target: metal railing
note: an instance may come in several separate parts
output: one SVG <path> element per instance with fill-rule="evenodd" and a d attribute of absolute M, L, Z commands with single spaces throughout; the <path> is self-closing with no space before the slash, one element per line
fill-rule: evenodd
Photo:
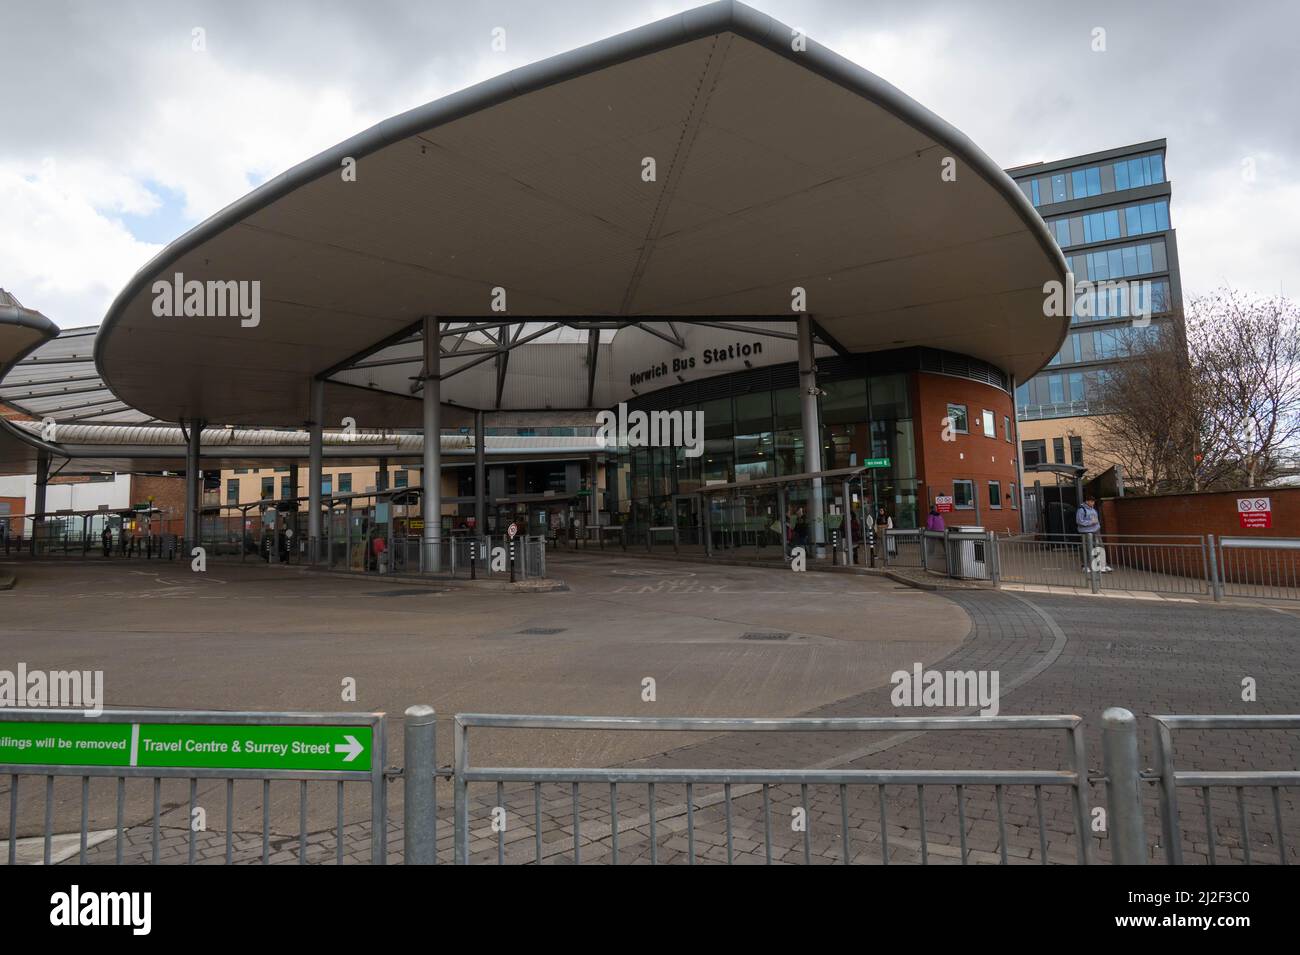
<path fill-rule="evenodd" d="M 926 556 L 923 538 L 925 530 L 895 529 L 885 531 L 885 545 L 882 555 L 885 567 L 904 567 L 924 569 L 926 565 Z"/>
<path fill-rule="evenodd" d="M 327 548 L 330 566 L 382 576 L 388 574 L 430 574 L 435 577 L 462 579 L 527 579 L 546 577 L 546 540 L 544 536 L 527 537 L 519 534 L 512 543 L 507 536 L 485 536 L 480 538 L 464 535 L 445 537 L 438 544 L 439 562 L 437 572 L 426 566 L 424 545 L 420 537 L 407 535 L 395 538 L 390 546 L 377 555 L 365 539 L 355 538 L 350 543 L 345 540 L 333 542 Z"/>
<path fill-rule="evenodd" d="M 1183 864 L 1183 825 L 1179 810 L 1178 789 L 1199 788 L 1205 827 L 1206 853 L 1210 864 L 1217 864 L 1217 837 L 1211 794 L 1213 788 L 1228 788 L 1235 792 L 1239 848 L 1245 865 L 1255 862 L 1249 821 L 1250 815 L 1272 815 L 1271 847 L 1276 850 L 1279 863 L 1288 864 L 1288 854 L 1283 816 L 1281 788 L 1300 786 L 1300 770 L 1231 770 L 1225 771 L 1177 770 L 1175 766 L 1173 731 L 1291 731 L 1300 729 L 1300 716 L 1265 716 L 1228 715 L 1224 716 L 1153 716 L 1156 771 L 1143 777 L 1159 782 L 1160 814 L 1167 863 Z M 1267 806 L 1254 805 L 1254 813 L 1248 810 L 1246 792 L 1267 789 L 1271 798 Z"/>
<path fill-rule="evenodd" d="M 44 864 L 71 859 L 72 851 L 53 852 L 57 815 L 61 845 L 77 835 L 76 858 L 84 865 L 99 842 L 114 838 L 113 861 L 159 863 L 164 844 L 171 862 L 183 847 L 187 863 L 222 859 L 222 835 L 192 824 L 200 807 L 225 804 L 224 862 L 343 862 L 358 834 L 369 834 L 371 863 L 387 862 L 387 779 L 401 777 L 404 785 L 404 862 L 417 865 L 438 861 L 438 779 L 450 780 L 453 791 L 451 858 L 455 863 L 573 861 L 605 854 L 613 864 L 648 850 L 648 862 L 660 863 L 661 846 L 685 863 L 734 861 L 741 852 L 764 861 L 812 861 L 814 840 L 823 859 L 888 863 L 910 858 L 1009 862 L 1009 832 L 1037 840 L 1038 864 L 1050 861 L 1044 794 L 1068 799 L 1071 833 L 1054 824 L 1050 840 L 1073 839 L 1073 862 L 1094 862 L 1088 786 L 1105 784 L 1111 862 L 1142 865 L 1152 856 L 1143 825 L 1142 782 L 1157 784 L 1166 862 L 1182 864 L 1185 826 L 1180 816 L 1178 790 L 1200 789 L 1208 863 L 1218 863 L 1221 843 L 1230 861 L 1291 861 L 1285 822 L 1298 808 L 1282 791 L 1300 785 L 1300 769 L 1178 770 L 1174 761 L 1173 731 L 1300 731 L 1300 716 L 1153 716 L 1155 771 L 1141 771 L 1136 718 L 1127 709 L 1108 708 L 1101 717 L 1102 775 L 1088 773 L 1082 718 L 1074 716 L 827 718 L 662 718 L 463 714 L 454 717 L 454 765 L 439 768 L 436 757 L 436 715 L 431 707 L 415 706 L 405 712 L 403 768 L 386 769 L 385 718 L 383 713 L 279 713 L 134 710 L 87 716 L 80 710 L 0 709 L 0 778 L 9 778 L 6 862 L 16 865 L 25 815 Z M 785 769 L 478 766 L 469 759 L 471 730 L 816 733 L 1058 732 L 1062 734 L 1065 769 Z M 266 768 L 258 760 L 191 747 L 158 759 L 150 742 L 201 741 L 273 734 L 284 744 L 314 730 L 335 744 L 335 761 Z M 272 834 L 272 784 L 297 784 L 297 839 Z M 236 784 L 261 783 L 261 827 L 237 831 Z M 346 838 L 345 783 L 369 785 L 368 819 Z M 1238 840 L 1231 846 L 1216 825 L 1211 790 L 1234 792 Z M 308 784 L 334 788 L 333 840 L 320 812 L 309 813 Z M 184 838 L 163 832 L 163 816 L 187 808 Z M 773 820 L 787 813 L 805 824 L 777 839 Z M 85 755 L 84 762 L 49 760 L 34 748 Z M 96 796 L 106 796 L 113 825 L 91 831 L 91 820 L 105 819 Z M 22 804 L 29 778 L 44 779 L 41 797 Z M 350 746 L 367 753 L 360 769 L 347 768 Z M 1271 819 L 1271 824 L 1251 832 L 1250 817 Z M 543 787 L 561 787 L 561 798 L 543 797 Z M 205 783 L 225 781 L 225 798 Z M 169 786 L 188 783 L 188 798 Z M 487 785 L 491 796 L 470 798 Z M 492 822 L 474 828 L 484 813 Z"/>
<path fill-rule="evenodd" d="M 1228 596 L 1300 600 L 1300 539 L 1276 538 L 1223 538 L 1217 544 L 1214 535 L 1029 535 L 989 536 L 994 557 L 995 579 L 1004 584 L 1023 584 L 1076 589 L 1088 588 L 1094 593 L 1119 590 L 1191 596 L 1212 596 L 1216 601 Z M 959 576 L 936 559 L 939 535 L 927 532 L 925 568 L 934 573 Z"/>
<path fill-rule="evenodd" d="M 1209 546 L 1206 537 L 1199 535 L 1092 535 L 1092 564 L 1100 564 L 1098 585 L 1101 590 L 1125 590 L 1190 595 L 1208 595 L 1212 594 Z"/>
<path fill-rule="evenodd" d="M 839 861 L 848 865 L 854 857 L 849 824 L 849 788 L 875 787 L 880 804 L 880 862 L 889 863 L 887 787 L 905 787 L 916 792 L 922 864 L 930 861 L 925 808 L 926 787 L 952 788 L 955 792 L 962 864 L 969 860 L 965 815 L 968 786 L 994 789 L 1000 863 L 1007 864 L 1007 822 L 1003 799 L 1008 787 L 1031 787 L 1036 805 L 1041 863 L 1047 861 L 1047 830 L 1044 822 L 1043 788 L 1063 787 L 1072 800 L 1078 863 L 1091 862 L 1086 761 L 1081 717 L 1071 716 L 736 719 L 690 718 L 625 718 L 460 714 L 454 719 L 454 860 L 459 864 L 470 864 L 471 824 L 470 786 L 477 784 L 495 785 L 494 825 L 497 863 L 506 862 L 506 784 L 531 787 L 533 814 L 533 862 L 542 862 L 548 842 L 543 832 L 542 785 L 561 785 L 568 789 L 571 808 L 572 862 L 581 862 L 584 807 L 580 787 L 597 785 L 608 798 L 608 822 L 597 829 L 608 833 L 611 863 L 618 864 L 620 831 L 647 826 L 651 864 L 659 862 L 656 786 L 685 787 L 687 863 L 696 863 L 696 811 L 705 804 L 722 804 L 727 863 L 735 858 L 735 800 L 760 794 L 766 863 L 773 862 L 772 811 L 773 790 L 797 787 L 805 825 L 802 834 L 804 862 L 810 862 L 814 821 L 809 809 L 809 786 L 837 787 L 840 807 Z M 470 763 L 470 728 L 558 730 L 730 732 L 932 732 L 1026 730 L 1064 732 L 1068 770 L 997 770 L 711 769 L 480 767 Z M 624 826 L 619 814 L 620 786 L 644 789 L 646 812 Z M 432 721 L 426 731 L 432 748 Z M 713 787 L 713 792 L 701 794 L 702 787 Z"/>
<path fill-rule="evenodd" d="M 1005 583 L 1031 584 L 1056 587 L 1071 587 L 1090 586 L 1086 557 L 1087 549 L 1082 536 L 1078 535 L 1057 539 L 1045 539 L 1027 536 L 995 537 L 991 535 L 1001 581 Z"/>
<path fill-rule="evenodd" d="M 272 856 L 271 783 L 297 783 L 299 800 L 298 862 L 308 862 L 308 783 L 326 783 L 336 788 L 334 862 L 343 863 L 346 783 L 368 784 L 372 864 L 386 862 L 387 816 L 385 721 L 383 713 L 234 712 L 153 710 L 114 710 L 87 716 L 83 710 L 0 709 L 0 748 L 20 753 L 38 749 L 32 740 L 33 727 L 39 727 L 41 743 L 52 743 L 54 752 L 85 752 L 87 764 L 15 761 L 0 763 L 0 777 L 9 776 L 7 863 L 16 864 L 19 844 L 21 782 L 28 777 L 44 777 L 41 857 L 45 865 L 51 864 L 56 807 L 79 805 L 78 861 L 87 863 L 89 827 L 98 795 L 113 800 L 112 791 L 115 784 L 114 863 L 124 863 L 129 831 L 145 824 L 140 822 L 127 823 L 128 783 L 152 782 L 152 808 L 148 860 L 153 865 L 161 861 L 163 806 L 189 805 L 185 823 L 187 862 L 194 863 L 204 829 L 195 826 L 199 781 L 225 781 L 223 801 L 212 791 L 203 798 L 224 803 L 225 832 L 224 861 L 231 864 L 235 856 L 236 781 L 261 782 L 261 862 L 268 863 Z M 370 729 L 367 744 L 341 732 L 337 735 L 340 751 L 356 745 L 368 751 L 367 769 L 267 768 L 192 765 L 186 766 L 149 765 L 148 729 L 181 725 L 248 731 L 255 735 L 266 728 Z M 188 797 L 162 799 L 165 781 L 188 782 Z M 196 763 L 210 762 L 210 747 L 182 751 Z M 92 733 L 85 727 L 122 726 L 121 733 Z M 246 840 L 241 839 L 240 858 L 250 855 Z M 248 762 L 231 754 L 231 762 Z"/>
<path fill-rule="evenodd" d="M 1300 539 L 1225 537 L 1219 539 L 1217 577 L 1223 595 L 1272 599 L 1300 599 Z"/>

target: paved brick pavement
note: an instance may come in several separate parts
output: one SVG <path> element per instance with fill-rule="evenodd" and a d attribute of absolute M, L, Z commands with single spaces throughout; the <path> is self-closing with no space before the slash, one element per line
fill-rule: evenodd
<path fill-rule="evenodd" d="M 1089 767 L 1100 768 L 1100 715 L 1107 706 L 1125 705 L 1141 718 L 1143 761 L 1151 759 L 1150 713 L 1294 713 L 1300 710 L 1300 613 L 1261 607 L 1219 606 L 962 591 L 944 594 L 967 612 L 973 623 L 965 642 L 934 669 L 999 669 L 1002 714 L 1076 713 L 1085 719 Z M 1073 863 L 1081 838 L 1068 790 L 1044 787 L 1040 798 L 1028 787 L 965 787 L 961 800 L 953 786 L 827 787 L 732 787 L 729 845 L 726 797 L 720 786 L 694 786 L 688 814 L 685 786 L 656 786 L 653 842 L 646 786 L 618 786 L 618 862 L 647 863 L 653 847 L 659 863 L 687 862 L 692 849 L 697 862 L 787 863 L 843 863 L 842 821 L 847 815 L 849 862 L 1007 863 Z M 710 737 L 626 765 L 668 767 L 851 767 L 889 769 L 1056 769 L 1068 766 L 1064 732 L 977 732 L 879 735 L 734 733 Z M 507 787 L 501 801 L 508 814 L 500 850 L 506 863 L 533 861 L 539 819 L 543 862 L 574 862 L 573 791 L 568 784 Z M 1180 769 L 1293 768 L 1300 764 L 1299 734 L 1187 732 L 1175 738 Z M 1240 819 L 1244 811 L 1255 862 L 1276 862 L 1275 809 L 1269 790 L 1213 791 L 1210 796 L 1217 861 L 1244 861 Z M 579 789 L 579 859 L 583 864 L 612 862 L 610 787 L 586 784 Z M 470 851 L 475 862 L 497 862 L 499 847 L 489 816 L 498 799 L 491 783 L 472 788 Z M 1181 792 L 1184 857 L 1191 863 L 1208 861 L 1207 827 L 1199 792 Z M 899 715 L 885 686 L 811 710 L 809 716 Z M 1278 799 L 1289 861 L 1295 862 L 1300 832 L 1300 805 L 1293 790 L 1281 790 Z M 307 862 L 334 863 L 338 834 L 325 827 L 307 833 Z M 163 829 L 162 862 L 183 862 L 189 854 L 182 816 Z M 343 862 L 369 862 L 368 824 L 343 828 Z M 1150 859 L 1162 862 L 1155 788 L 1147 785 L 1144 802 Z M 132 828 L 124 845 L 127 861 L 147 861 L 152 848 L 151 826 Z M 261 832 L 236 832 L 235 861 L 260 862 L 263 848 Z M 451 859 L 450 792 L 440 783 L 439 856 Z M 224 861 L 225 834 L 204 833 L 195 844 L 199 862 Z M 298 862 L 299 840 L 295 834 L 271 839 L 270 861 Z M 110 839 L 89 850 L 88 861 L 112 861 L 116 841 Z M 1103 831 L 1087 835 L 1097 862 L 1110 861 Z M 390 860 L 401 858 L 401 826 L 390 821 Z M 1089 785 L 1089 806 L 1105 806 L 1104 785 Z M 1258 702 L 1241 700 L 1245 677 L 1257 681 Z M 794 812 L 807 808 L 807 833 L 792 828 Z M 908 710 L 902 716 L 953 711 Z"/>

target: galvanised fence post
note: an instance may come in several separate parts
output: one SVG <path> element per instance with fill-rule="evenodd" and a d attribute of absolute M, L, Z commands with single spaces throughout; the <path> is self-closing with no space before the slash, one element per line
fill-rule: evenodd
<path fill-rule="evenodd" d="M 1085 561 L 1085 567 L 1088 574 L 1091 592 L 1095 594 L 1100 594 L 1100 570 L 1096 565 L 1095 557 L 1096 539 L 1092 532 L 1084 533 Z"/>
<path fill-rule="evenodd" d="M 1223 597 L 1223 583 L 1220 579 L 1218 561 L 1218 556 L 1216 551 L 1214 534 L 1206 535 L 1207 559 L 1209 574 L 1209 581 L 1211 589 L 1211 595 L 1216 602 L 1221 601 Z"/>
<path fill-rule="evenodd" d="M 1146 861 L 1146 844 L 1140 792 L 1140 775 L 1136 718 L 1128 709 L 1111 706 L 1102 715 L 1103 770 L 1107 778 L 1108 827 L 1112 849 L 1112 863 L 1119 865 L 1144 865 Z"/>
<path fill-rule="evenodd" d="M 432 707 L 425 705 L 414 705 L 405 710 L 404 745 L 404 862 L 408 865 L 429 865 L 436 863 L 436 714 Z"/>

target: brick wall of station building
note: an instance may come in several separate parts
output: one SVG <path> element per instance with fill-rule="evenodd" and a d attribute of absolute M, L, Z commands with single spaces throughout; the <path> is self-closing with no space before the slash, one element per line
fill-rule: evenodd
<path fill-rule="evenodd" d="M 919 372 L 913 376 L 913 425 L 915 438 L 919 505 L 922 514 L 928 514 L 930 504 L 937 495 L 952 495 L 954 479 L 973 480 L 978 508 L 955 510 L 944 515 L 947 526 L 978 524 L 994 532 L 1021 532 L 1020 497 L 1017 479 L 1013 396 L 995 387 L 971 380 L 947 375 Z M 948 415 L 948 403 L 965 404 L 967 411 L 969 434 L 957 433 L 954 441 L 942 441 L 943 419 Z M 985 436 L 982 421 L 985 409 L 994 413 L 994 437 Z M 989 500 L 989 482 L 999 482 L 1000 509 L 991 508 Z M 1012 429 L 1009 442 L 1005 425 L 1008 420 Z"/>
<path fill-rule="evenodd" d="M 154 499 L 154 506 L 162 509 L 161 519 L 163 523 L 161 527 L 155 526 L 154 531 L 160 533 L 179 533 L 183 525 L 185 505 L 185 480 L 184 476 L 132 475 L 130 501 L 132 505 L 147 502 L 151 495 Z"/>
<path fill-rule="evenodd" d="M 26 513 L 26 497 L 0 496 L 0 506 L 7 503 L 8 507 L 0 507 L 0 521 L 11 515 L 18 515 Z M 15 520 L 10 525 L 9 532 L 15 535 L 22 533 L 22 522 Z"/>

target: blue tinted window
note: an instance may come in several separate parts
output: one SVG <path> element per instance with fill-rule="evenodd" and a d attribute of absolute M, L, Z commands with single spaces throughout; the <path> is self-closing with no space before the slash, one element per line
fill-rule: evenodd
<path fill-rule="evenodd" d="M 1149 181 L 1153 183 L 1160 183 L 1164 181 L 1163 158 L 1158 154 L 1147 157 L 1149 173 Z"/>
<path fill-rule="evenodd" d="M 1136 248 L 1138 269 L 1140 273 L 1148 273 L 1153 271 L 1152 257 L 1151 252 L 1151 246 L 1147 244 L 1142 244 Z"/>
<path fill-rule="evenodd" d="M 1058 244 L 1063 247 L 1071 245 L 1069 223 L 1068 219 L 1057 220 L 1056 227 Z"/>
<path fill-rule="evenodd" d="M 1065 177 L 1063 173 L 1052 177 L 1052 202 L 1061 202 L 1066 200 L 1066 194 Z"/>
<path fill-rule="evenodd" d="M 1145 161 L 1141 158 L 1133 159 L 1128 161 L 1130 187 L 1135 188 L 1147 184 Z"/>
<path fill-rule="evenodd" d="M 1142 206 L 1142 223 L 1144 232 L 1154 232 L 1157 228 L 1155 203 Z"/>
<path fill-rule="evenodd" d="M 1035 208 L 1041 204 L 1039 183 L 1037 177 L 1031 181 L 1032 201 Z"/>
<path fill-rule="evenodd" d="M 1118 262 L 1118 266 L 1113 270 L 1112 275 L 1138 275 L 1138 254 L 1132 246 L 1120 249 L 1115 249 L 1111 254 Z"/>
<path fill-rule="evenodd" d="M 1157 229 L 1163 231 L 1169 229 L 1168 205 L 1166 201 L 1160 201 L 1155 204 L 1155 212 Z"/>
<path fill-rule="evenodd" d="M 1092 167 L 1086 170 L 1087 192 L 1088 197 L 1101 194 L 1101 186 L 1100 169 L 1097 167 Z"/>
<path fill-rule="evenodd" d="M 1073 198 L 1080 198 L 1087 196 L 1086 185 L 1084 170 L 1076 170 L 1071 174 L 1073 193 Z"/>
<path fill-rule="evenodd" d="M 1135 206 L 1131 206 L 1125 209 L 1125 220 L 1128 235 L 1135 235 L 1141 233 L 1141 218 L 1139 208 Z"/>
<path fill-rule="evenodd" d="M 1116 278 L 1129 274 L 1125 268 L 1125 264 L 1120 250 L 1107 250 L 1109 277 Z"/>
<path fill-rule="evenodd" d="M 1120 237 L 1119 213 L 1115 210 L 1111 210 L 1104 213 L 1105 229 L 1105 236 L 1108 240 Z"/>
<path fill-rule="evenodd" d="M 1080 401 L 1084 400 L 1084 392 L 1083 377 L 1082 373 L 1077 372 L 1069 374 L 1070 398 L 1071 401 Z"/>
<path fill-rule="evenodd" d="M 1129 188 L 1128 175 L 1128 167 L 1126 162 L 1120 162 L 1115 164 L 1114 168 L 1116 185 L 1116 190 L 1124 190 Z"/>
<path fill-rule="evenodd" d="M 1051 375 L 1048 379 L 1050 399 L 1051 403 L 1059 403 L 1063 402 L 1064 398 L 1063 384 L 1061 375 Z"/>

